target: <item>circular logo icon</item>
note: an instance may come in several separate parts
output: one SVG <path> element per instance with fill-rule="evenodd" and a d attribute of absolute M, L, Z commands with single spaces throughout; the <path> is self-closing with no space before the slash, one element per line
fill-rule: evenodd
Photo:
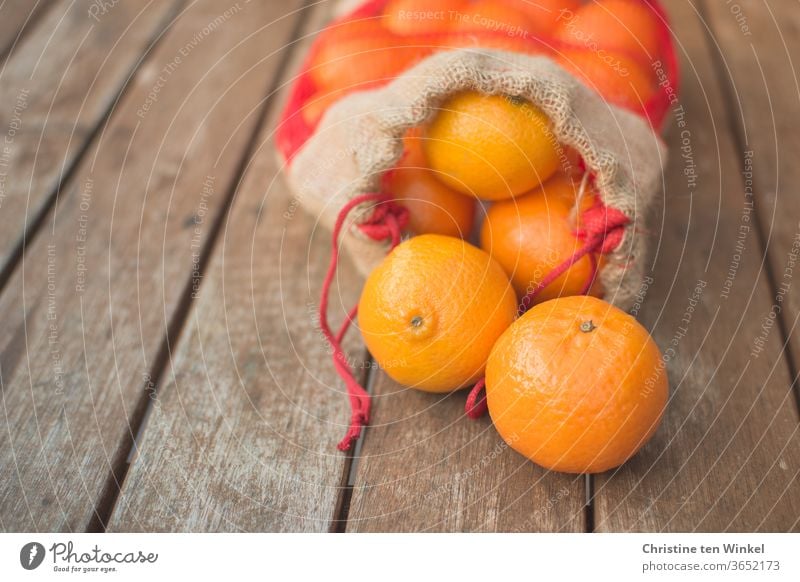
<path fill-rule="evenodd" d="M 23 546 L 20 552 L 20 562 L 23 568 L 27 570 L 32 570 L 40 566 L 44 559 L 45 555 L 45 549 L 43 545 L 37 542 L 30 542 Z"/>

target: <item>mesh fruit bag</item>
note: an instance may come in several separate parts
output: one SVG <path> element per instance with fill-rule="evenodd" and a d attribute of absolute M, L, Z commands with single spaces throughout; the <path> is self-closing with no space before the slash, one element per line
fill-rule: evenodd
<path fill-rule="evenodd" d="M 666 17 L 657 0 L 601 0 L 589 14 L 580 0 L 368 0 L 332 23 L 317 37 L 294 84 L 277 132 L 277 144 L 292 190 L 300 204 L 332 230 L 347 208 L 354 222 L 340 229 L 339 242 L 365 275 L 385 256 L 393 235 L 386 222 L 408 218 L 381 204 L 384 178 L 403 155 L 403 137 L 410 129 L 428 124 L 445 101 L 466 90 L 530 101 L 548 116 L 555 139 L 568 151 L 576 154 L 603 206 L 591 218 L 601 229 L 591 235 L 604 238 L 596 249 L 605 254 L 598 273 L 607 300 L 623 308 L 629 307 L 641 283 L 648 245 L 642 229 L 649 207 L 660 191 L 665 152 L 658 132 L 673 100 L 677 99 L 678 69 Z M 647 22 L 632 21 L 628 12 L 645 13 Z"/>

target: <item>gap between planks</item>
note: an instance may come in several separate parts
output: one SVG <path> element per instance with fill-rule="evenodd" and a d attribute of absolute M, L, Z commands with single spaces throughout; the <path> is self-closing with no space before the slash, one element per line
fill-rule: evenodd
<path fill-rule="evenodd" d="M 8 282 L 21 262 L 27 248 L 42 229 L 46 219 L 55 205 L 62 188 L 70 182 L 102 130 L 107 124 L 117 105 L 124 96 L 134 77 L 148 56 L 158 45 L 165 34 L 182 11 L 187 0 L 175 0 L 175 4 L 156 28 L 153 37 L 148 41 L 146 49 L 125 75 L 125 79 L 113 94 L 108 106 L 101 114 L 88 132 L 83 142 L 66 168 L 60 173 L 54 187 L 46 194 L 45 199 L 28 224 L 23 225 L 22 235 L 9 255 L 8 259 L 0 268 L 0 293 L 3 293 Z M 40 10 L 37 16 L 37 21 L 46 10 Z"/>
<path fill-rule="evenodd" d="M 163 375 L 171 360 L 172 346 L 177 345 L 191 309 L 196 291 L 192 273 L 189 273 L 176 310 L 171 319 L 150 371 L 152 388 L 143 390 L 130 421 L 129 439 L 122 446 L 118 457 L 114 462 L 98 504 L 98 510 L 87 528 L 87 532 L 105 532 L 105 527 L 113 514 L 131 464 L 136 460 L 137 446 L 146 431 L 147 419 L 152 411 L 154 398 L 158 393 Z M 242 155 L 233 173 L 222 203 L 222 207 L 210 229 L 208 238 L 201 251 L 198 265 L 199 279 L 201 287 L 209 261 L 213 254 L 221 231 L 230 213 L 236 194 L 251 158 L 258 146 L 258 138 L 264 128 L 271 110 L 278 100 L 280 86 L 297 48 L 297 44 L 309 15 L 313 0 L 305 0 L 299 11 L 300 15 L 293 24 L 290 36 L 289 49 L 284 51 L 274 75 L 268 82 L 264 99 Z"/>

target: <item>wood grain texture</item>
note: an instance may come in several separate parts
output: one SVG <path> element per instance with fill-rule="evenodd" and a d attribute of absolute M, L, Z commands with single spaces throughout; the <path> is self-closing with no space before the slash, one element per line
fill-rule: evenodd
<path fill-rule="evenodd" d="M 45 10 L 54 4 L 56 0 L 0 0 L 0 55 L 6 54 L 16 42 L 36 24 L 36 18 Z"/>
<path fill-rule="evenodd" d="M 230 190 L 264 104 L 264 91 L 281 62 L 281 48 L 289 39 L 297 15 L 282 18 L 293 5 L 257 2 L 224 4 L 203 0 L 189 5 L 142 67 L 46 220 L 46 229 L 38 235 L 0 298 L 0 313 L 5 324 L 0 332 L 3 410 L 0 444 L 0 527 L 7 530 L 85 530 L 116 466 L 125 459 L 132 436 L 129 425 L 152 391 L 151 371 L 169 325 L 191 285 L 197 258 Z"/>
<path fill-rule="evenodd" d="M 768 260 L 773 282 L 773 300 L 788 336 L 795 369 L 800 361 L 800 330 L 797 325 L 800 314 L 800 282 L 797 278 L 800 255 L 800 200 L 796 194 L 796 186 L 800 181 L 800 134 L 797 120 L 800 115 L 800 77 L 797 60 L 800 53 L 800 7 L 790 2 L 755 0 L 746 0 L 737 4 L 737 11 L 717 2 L 706 1 L 702 4 L 711 36 L 711 50 L 715 57 L 718 75 L 727 86 L 727 99 L 739 144 L 755 153 L 752 158 L 752 178 L 759 221 L 768 247 Z"/>
<path fill-rule="evenodd" d="M 367 430 L 356 469 L 353 493 L 347 531 L 431 531 L 470 532 L 474 531 L 581 532 L 585 530 L 585 486 L 583 477 L 551 473 L 533 464 L 507 447 L 486 417 L 474 422 L 464 415 L 465 392 L 443 395 L 428 394 L 400 387 L 379 370 L 376 374 L 373 420 Z"/>
<path fill-rule="evenodd" d="M 335 448 L 349 421 L 348 402 L 316 323 L 319 291 L 330 254 L 330 234 L 298 206 L 279 173 L 272 137 L 279 109 L 274 106 L 246 172 L 180 341 L 172 356 L 170 366 L 110 524 L 112 531 L 327 531 L 332 528 L 349 460 Z M 350 306 L 356 302 L 359 278 L 349 261 L 340 265 L 341 288 L 333 292 L 333 306 Z M 305 29 L 306 35 L 317 31 L 328 16 L 329 6 L 317 7 Z M 356 337 L 350 338 L 349 347 L 354 364 L 358 367 L 366 355 Z M 308 39 L 296 49 L 296 56 L 304 56 Z M 296 61 L 283 81 L 289 82 L 297 66 Z"/>
<path fill-rule="evenodd" d="M 88 16 L 86 2 L 58 2 L 40 19 L 34 31 L 23 39 L 0 70 L 0 129 L 10 141 L 0 169 L 5 178 L 0 185 L 0 272 L 11 267 L 10 263 L 26 235 L 31 236 L 30 228 L 50 203 L 60 181 L 74 164 L 94 130 L 117 98 L 143 53 L 166 25 L 179 3 L 170 1 L 153 3 L 119 3 L 98 21 Z"/>
<path fill-rule="evenodd" d="M 681 102 L 676 106 L 667 135 L 672 157 L 667 168 L 662 223 L 655 222 L 650 235 L 657 252 L 639 318 L 653 333 L 664 353 L 671 386 L 670 401 L 660 430 L 639 455 L 618 470 L 595 478 L 595 524 L 598 531 L 797 531 L 800 512 L 800 438 L 788 367 L 777 331 L 766 335 L 763 353 L 751 355 L 754 339 L 761 336 L 764 317 L 771 305 L 752 209 L 752 195 L 746 195 L 741 170 L 745 153 L 736 149 L 727 111 L 700 21 L 691 4 L 684 0 L 667 2 L 682 55 L 683 79 Z"/>

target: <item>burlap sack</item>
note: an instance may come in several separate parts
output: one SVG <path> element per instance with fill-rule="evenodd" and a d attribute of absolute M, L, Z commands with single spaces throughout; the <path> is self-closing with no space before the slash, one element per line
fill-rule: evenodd
<path fill-rule="evenodd" d="M 595 179 L 595 186 L 605 206 L 617 208 L 631 219 L 620 245 L 606 259 L 599 274 L 608 301 L 627 310 L 639 290 L 647 257 L 648 239 L 643 227 L 648 211 L 661 191 L 661 177 L 667 152 L 661 140 L 643 118 L 609 104 L 546 57 L 525 55 L 488 49 L 445 52 L 431 56 L 381 89 L 351 94 L 333 105 L 326 113 L 319 127 L 298 152 L 288 170 L 290 183 L 301 204 L 328 227 L 332 227 L 342 206 L 355 195 L 379 191 L 382 174 L 397 164 L 403 149 L 401 138 L 409 128 L 424 124 L 435 115 L 438 107 L 452 95 L 465 90 L 526 98 L 544 111 L 552 122 L 553 132 L 560 143 L 576 150 Z M 365 276 L 386 255 L 386 245 L 370 240 L 354 227 L 343 235 L 342 244 Z M 370 208 L 362 208 L 356 221 L 368 218 Z"/>

